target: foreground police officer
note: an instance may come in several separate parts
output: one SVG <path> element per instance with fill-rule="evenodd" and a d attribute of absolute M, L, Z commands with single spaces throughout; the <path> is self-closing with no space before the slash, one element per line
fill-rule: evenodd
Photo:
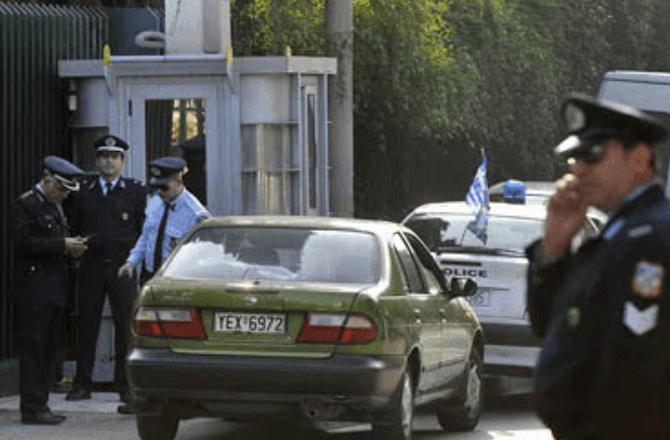
<path fill-rule="evenodd" d="M 87 250 L 86 240 L 80 237 L 69 237 L 69 227 L 61 204 L 71 191 L 77 191 L 79 187 L 77 180 L 84 172 L 73 164 L 59 157 L 49 156 L 44 159 L 44 177 L 32 189 L 20 196 L 16 202 L 14 235 L 17 291 L 15 297 L 17 312 L 20 372 L 20 408 L 22 422 L 26 424 L 58 424 L 65 420 L 64 416 L 53 414 L 48 406 L 50 373 L 66 301 L 66 256 L 79 257 Z"/>
<path fill-rule="evenodd" d="M 120 280 L 116 274 L 141 232 L 146 204 L 146 191 L 139 181 L 121 176 L 125 155 L 129 147 L 125 141 L 113 135 L 108 135 L 95 140 L 96 163 L 100 176 L 84 185 L 73 201 L 72 229 L 74 233 L 90 237 L 88 242 L 89 251 L 82 260 L 78 293 L 78 321 L 77 370 L 73 388 L 67 395 L 66 400 L 91 399 L 92 377 L 101 316 L 106 295 L 109 299 L 115 330 L 114 344 L 115 348 L 114 381 L 122 401 L 127 401 L 127 386 L 124 367 L 125 363 L 127 335 L 131 318 L 132 305 L 137 291 L 132 279 Z"/>
<path fill-rule="evenodd" d="M 537 412 L 558 439 L 670 439 L 670 287 L 670 205 L 655 177 L 655 167 L 658 161 L 657 145 L 668 137 L 666 128 L 658 121 L 630 107 L 596 100 L 582 95 L 573 95 L 564 104 L 561 114 L 571 134 L 554 151 L 567 159 L 572 171 L 557 182 L 557 193 L 550 199 L 544 238 L 527 249 L 530 261 L 528 299 L 529 314 L 534 331 L 545 339 L 536 373 Z M 610 218 L 599 237 L 586 243 L 576 252 L 571 251 L 571 242 L 584 223 L 587 206 L 594 206 L 609 213 Z"/>

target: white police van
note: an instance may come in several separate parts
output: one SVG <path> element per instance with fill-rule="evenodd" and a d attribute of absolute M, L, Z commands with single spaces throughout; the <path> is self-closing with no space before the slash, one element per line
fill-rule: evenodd
<path fill-rule="evenodd" d="M 512 378 L 529 378 L 532 374 L 542 342 L 532 335 L 526 309 L 526 274 L 528 262 L 523 249 L 542 235 L 546 216 L 545 204 L 525 204 L 524 183 L 514 181 L 506 187 L 503 201 L 489 203 L 487 238 L 486 245 L 467 229 L 468 223 L 475 220 L 470 207 L 463 202 L 447 202 L 427 204 L 416 208 L 402 222 L 417 233 L 431 250 L 447 278 L 454 276 L 465 276 L 475 279 L 479 290 L 470 300 L 484 328 L 485 346 L 484 373 L 490 378 L 494 376 L 503 387 L 502 391 L 529 391 L 530 381 L 502 381 Z M 573 245 L 578 246 L 585 238 L 598 235 L 598 228 L 590 217 Z"/>

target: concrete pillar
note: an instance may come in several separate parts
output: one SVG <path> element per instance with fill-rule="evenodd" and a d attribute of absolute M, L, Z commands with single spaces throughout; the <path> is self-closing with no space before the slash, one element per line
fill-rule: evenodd
<path fill-rule="evenodd" d="M 349 217 L 354 215 L 353 183 L 354 172 L 353 137 L 353 0 L 326 0 L 326 10 L 327 56 L 336 57 L 338 61 L 338 68 L 337 75 L 329 81 L 329 87 L 328 110 L 331 123 L 329 127 L 329 163 L 331 167 L 329 179 L 331 215 Z"/>

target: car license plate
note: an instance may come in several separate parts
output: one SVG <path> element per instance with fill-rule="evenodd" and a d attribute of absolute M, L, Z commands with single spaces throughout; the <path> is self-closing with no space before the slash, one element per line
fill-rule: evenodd
<path fill-rule="evenodd" d="M 273 334 L 284 333 L 286 328 L 286 314 L 280 314 L 258 313 L 260 314 L 242 313 L 219 312 L 215 314 L 215 331 L 219 332 L 232 333 Z"/>
<path fill-rule="evenodd" d="M 487 292 L 483 292 L 478 291 L 474 295 L 467 297 L 468 301 L 472 304 L 471 305 L 476 307 L 479 306 L 488 306 L 489 304 L 489 293 Z"/>

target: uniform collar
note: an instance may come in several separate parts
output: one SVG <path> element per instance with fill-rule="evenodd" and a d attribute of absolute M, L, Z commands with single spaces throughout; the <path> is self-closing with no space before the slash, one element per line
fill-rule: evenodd
<path fill-rule="evenodd" d="M 121 188 L 125 188 L 125 185 L 122 179 L 120 174 L 118 177 L 111 182 L 111 190 L 116 189 L 117 185 Z M 106 181 L 102 176 L 101 176 L 99 176 L 98 182 L 101 188 L 105 187 Z"/>
<path fill-rule="evenodd" d="M 185 197 L 186 192 L 185 187 L 183 187 L 179 195 L 174 199 L 172 201 L 168 202 L 169 205 L 173 211 L 178 209 L 180 205 L 184 203 L 186 199 L 186 195 Z"/>
<path fill-rule="evenodd" d="M 647 206 L 653 203 L 665 199 L 663 188 L 656 182 L 650 182 L 639 186 L 628 194 L 620 206 L 611 211 L 607 224 L 604 226 L 602 234 L 605 237 L 610 237 L 616 234 L 623 225 L 626 215 L 631 211 L 637 208 Z"/>
<path fill-rule="evenodd" d="M 35 186 L 36 191 L 40 197 L 46 200 L 46 196 L 44 192 L 44 188 L 41 182 L 38 182 Z"/>

